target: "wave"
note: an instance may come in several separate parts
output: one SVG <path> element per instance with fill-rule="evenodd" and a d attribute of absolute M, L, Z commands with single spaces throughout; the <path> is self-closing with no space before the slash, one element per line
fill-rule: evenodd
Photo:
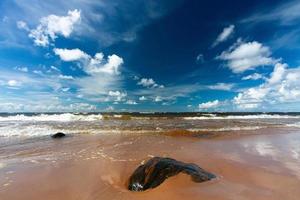
<path fill-rule="evenodd" d="M 107 128 L 100 129 L 96 128 L 85 127 L 71 128 L 66 128 L 68 127 L 63 128 L 53 127 L 52 125 L 42 124 L 37 124 L 23 125 L 16 124 L 0 127 L 0 137 L 36 137 L 49 136 L 57 132 L 62 132 L 73 135 L 80 134 L 89 134 L 93 135 L 98 134 L 146 134 L 148 133 L 153 134 L 157 134 L 171 131 L 172 132 L 177 132 L 183 130 L 161 129 L 155 129 L 151 130 L 143 129 L 135 130 L 129 129 Z M 194 132 L 213 132 L 234 131 L 257 130 L 266 127 L 262 126 L 245 126 L 247 127 L 239 126 L 231 127 L 209 128 L 194 128 L 186 129 L 183 131 Z"/>
<path fill-rule="evenodd" d="M 10 116 L 0 117 L 0 122 L 17 121 L 26 121 L 49 122 L 53 121 L 54 122 L 58 121 L 61 122 L 82 121 L 93 121 L 102 120 L 103 118 L 104 117 L 100 114 L 91 114 L 87 115 L 79 114 L 66 113 L 62 114 L 43 114 L 30 116 L 22 114 L 14 115 Z"/>
<path fill-rule="evenodd" d="M 60 129 L 56 129 L 50 126 L 44 125 L 31 125 L 27 126 L 10 126 L 0 127 L 0 137 L 37 137 L 48 136 L 53 134 L 57 132 L 65 132 L 65 130 Z"/>
<path fill-rule="evenodd" d="M 287 127 L 291 127 L 300 128 L 300 122 L 296 122 L 298 123 L 286 124 Z"/>
<path fill-rule="evenodd" d="M 292 115 L 281 115 L 275 114 L 277 115 L 265 114 L 260 114 L 258 115 L 236 115 L 220 116 L 214 115 L 206 116 L 188 117 L 184 117 L 185 120 L 224 120 L 229 119 L 227 120 L 238 119 L 300 119 L 300 116 Z"/>

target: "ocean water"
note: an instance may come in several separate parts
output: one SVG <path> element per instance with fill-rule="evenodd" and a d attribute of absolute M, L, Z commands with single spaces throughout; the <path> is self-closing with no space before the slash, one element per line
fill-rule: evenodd
<path fill-rule="evenodd" d="M 215 132 L 253 131 L 266 128 L 300 128 L 300 113 L 17 113 L 11 114 L 3 112 L 0 116 L 0 140 L 4 138 L 23 138 L 42 137 L 51 135 L 57 132 L 63 132 L 67 134 L 107 134 L 130 133 L 157 133 L 174 130 L 185 130 L 193 132 Z"/>

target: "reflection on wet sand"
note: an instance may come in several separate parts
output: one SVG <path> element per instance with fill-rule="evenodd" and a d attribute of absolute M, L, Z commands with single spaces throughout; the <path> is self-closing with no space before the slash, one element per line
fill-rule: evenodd
<path fill-rule="evenodd" d="M 92 135 L 79 135 L 61 139 L 62 140 L 40 139 L 18 145 L 0 147 L 0 192 L 1 200 L 36 199 L 87 199 L 205 199 L 292 199 L 297 199 L 300 195 L 299 187 L 300 183 L 300 161 L 298 156 L 300 152 L 300 132 L 296 129 L 261 129 L 259 134 L 244 136 L 240 133 L 236 136 L 211 138 L 188 137 L 181 137 L 159 134 L 114 134 Z M 170 157 L 185 162 L 194 163 L 217 175 L 218 179 L 203 183 L 193 183 L 188 175 L 182 174 L 172 177 L 167 180 L 157 188 L 138 193 L 131 192 L 127 190 L 128 179 L 136 167 L 154 156 Z"/>

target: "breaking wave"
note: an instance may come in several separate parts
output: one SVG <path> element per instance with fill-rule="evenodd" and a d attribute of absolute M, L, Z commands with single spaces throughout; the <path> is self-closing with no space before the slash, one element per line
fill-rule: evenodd
<path fill-rule="evenodd" d="M 44 114 L 34 115 L 30 116 L 22 114 L 6 116 L 1 116 L 0 118 L 0 122 L 19 121 L 26 122 L 30 121 L 35 122 L 33 121 L 42 122 L 62 122 L 81 121 L 93 121 L 102 120 L 103 118 L 104 117 L 100 114 L 90 114 L 86 115 L 82 114 L 62 113 L 64 114 Z"/>

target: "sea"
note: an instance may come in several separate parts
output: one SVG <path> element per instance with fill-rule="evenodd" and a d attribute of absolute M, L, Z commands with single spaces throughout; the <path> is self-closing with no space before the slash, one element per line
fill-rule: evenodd
<path fill-rule="evenodd" d="M 33 138 L 49 136 L 57 132 L 62 132 L 69 135 L 84 134 L 113 134 L 124 133 L 128 134 L 141 133 L 158 133 L 174 130 L 186 130 L 192 132 L 230 132 L 247 130 L 254 131 L 259 129 L 274 128 L 283 128 L 287 127 L 300 128 L 300 113 L 248 113 L 205 113 L 201 112 L 185 113 L 141 113 L 135 112 L 133 113 L 0 113 L 0 139 L 16 138 L 21 139 Z"/>

